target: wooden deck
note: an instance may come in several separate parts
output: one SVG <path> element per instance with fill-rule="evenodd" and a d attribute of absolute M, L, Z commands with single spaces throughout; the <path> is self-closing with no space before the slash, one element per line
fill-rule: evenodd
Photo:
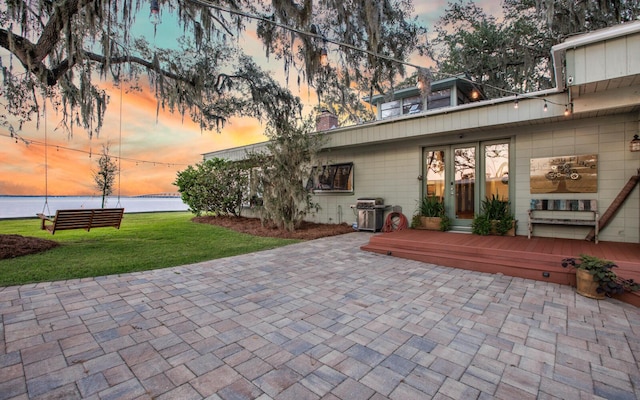
<path fill-rule="evenodd" d="M 368 251 L 445 266 L 490 273 L 500 273 L 511 276 L 571 285 L 575 286 L 575 270 L 561 267 L 561 259 L 569 257 L 577 257 L 581 254 L 587 254 L 613 261 L 618 265 L 616 272 L 621 277 L 634 279 L 640 283 L 640 244 L 601 241 L 597 244 L 583 240 L 534 237 L 528 240 L 526 236 L 505 237 L 497 236 L 481 236 L 463 233 L 433 231 L 409 229 L 395 232 L 375 234 L 362 249 Z M 640 292 L 623 294 L 619 299 L 640 307 Z"/>

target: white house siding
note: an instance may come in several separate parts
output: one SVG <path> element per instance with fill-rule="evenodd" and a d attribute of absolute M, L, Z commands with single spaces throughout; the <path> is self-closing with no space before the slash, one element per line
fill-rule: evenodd
<path fill-rule="evenodd" d="M 399 205 L 408 219 L 412 216 L 421 197 L 422 182 L 417 179 L 421 172 L 423 148 L 430 146 L 477 142 L 496 139 L 511 139 L 509 182 L 518 225 L 517 234 L 524 235 L 527 230 L 527 212 L 532 198 L 557 198 L 596 199 L 602 216 L 627 182 L 640 169 L 640 152 L 629 152 L 629 143 L 635 134 L 640 134 L 640 37 L 640 21 L 573 38 L 551 50 L 555 60 L 559 60 L 566 51 L 566 72 L 558 79 L 558 89 L 519 95 L 519 109 L 513 109 L 515 96 L 430 111 L 420 114 L 332 130 L 325 133 L 328 139 L 323 155 L 328 163 L 352 162 L 354 166 L 354 192 L 350 194 L 319 194 L 314 197 L 323 209 L 313 218 L 320 222 L 355 222 L 355 216 L 350 207 L 360 197 L 382 197 L 387 205 Z M 598 154 L 598 186 L 597 193 L 530 194 L 530 159 L 583 154 Z M 600 234 L 600 240 L 640 243 L 640 189 L 636 187 L 610 223 Z M 583 239 L 590 228 L 537 225 L 534 235 Z M 243 148 L 205 154 L 204 158 L 219 157 L 235 159 L 242 158 Z M 565 104 L 573 104 L 573 114 L 564 117 Z M 555 72 L 563 73 L 563 65 L 555 65 Z M 542 111 L 546 99 L 548 111 Z M 569 91 L 563 91 L 566 82 Z"/>
<path fill-rule="evenodd" d="M 516 185 L 515 205 L 516 217 L 519 221 L 518 234 L 526 234 L 527 209 L 531 198 L 557 198 L 596 199 L 601 216 L 640 166 L 640 153 L 629 152 L 629 143 L 638 131 L 639 118 L 637 113 L 629 113 L 620 115 L 579 120 L 523 130 L 516 135 L 514 148 L 516 163 L 514 169 Z M 529 159 L 579 154 L 598 154 L 598 186 L 597 193 L 591 193 L 532 195 L 529 189 Z M 640 242 L 640 190 L 636 187 L 610 224 L 601 232 L 599 238 L 603 240 L 635 243 Z M 590 228 L 537 225 L 534 231 L 535 236 L 561 237 L 583 239 Z"/>
<path fill-rule="evenodd" d="M 573 78 L 572 85 L 580 85 L 593 82 L 598 82 L 640 74 L 640 39 L 640 35 L 635 34 L 616 38 L 581 47 L 567 53 L 567 76 Z"/>
<path fill-rule="evenodd" d="M 527 212 L 531 198 L 554 198 L 597 199 L 601 216 L 640 166 L 640 153 L 631 153 L 628 148 L 633 135 L 638 133 L 638 112 L 618 115 L 511 128 L 494 128 L 468 133 L 462 141 L 480 141 L 512 137 L 512 164 L 510 168 L 511 183 L 515 187 L 512 201 L 518 222 L 517 234 L 525 235 L 527 231 Z M 327 163 L 354 162 L 354 194 L 321 194 L 314 197 L 323 209 L 313 218 L 316 222 L 334 223 L 341 222 L 352 223 L 356 220 L 351 207 L 358 197 L 382 197 L 387 205 L 399 205 L 409 220 L 416 209 L 421 193 L 422 182 L 416 178 L 421 174 L 422 152 L 423 147 L 452 143 L 451 135 L 431 137 L 424 135 L 416 139 L 353 148 L 333 149 L 326 158 Z M 554 194 L 531 194 L 529 185 L 530 159 L 579 154 L 598 154 L 598 193 Z M 600 240 L 640 243 L 640 189 L 636 188 L 610 223 L 600 234 Z M 590 228 L 550 225 L 537 225 L 535 229 L 535 236 L 543 236 L 583 239 Z M 407 130 L 413 129 L 409 123 Z"/>
<path fill-rule="evenodd" d="M 355 210 L 351 208 L 359 197 L 382 197 L 386 205 L 400 205 L 408 218 L 414 212 L 417 200 L 420 196 L 420 185 L 417 179 L 420 174 L 421 164 L 421 148 L 415 144 L 401 143 L 397 144 L 378 145 L 359 147 L 356 151 L 348 149 L 335 150 L 323 155 L 323 161 L 329 164 L 350 162 L 354 164 L 354 174 L 353 178 L 354 192 L 349 194 L 334 194 L 322 193 L 314 196 L 314 201 L 320 204 L 322 209 L 314 218 L 315 222 L 332 223 L 351 223 L 356 222 Z"/>

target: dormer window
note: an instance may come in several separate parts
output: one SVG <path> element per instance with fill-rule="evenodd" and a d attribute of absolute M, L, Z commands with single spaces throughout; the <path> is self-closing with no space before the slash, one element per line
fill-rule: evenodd
<path fill-rule="evenodd" d="M 451 89 L 445 89 L 441 90 L 435 91 L 428 96 L 427 103 L 427 109 L 432 110 L 430 109 L 435 109 L 439 108 L 448 107 L 451 105 Z"/>
<path fill-rule="evenodd" d="M 465 78 L 457 77 L 451 77 L 431 83 L 431 91 L 426 98 L 421 95 L 420 90 L 416 87 L 411 87 L 395 90 L 391 96 L 379 94 L 364 100 L 378 107 L 378 119 L 388 119 L 403 116 L 419 114 L 425 111 L 434 110 L 449 107 L 453 107 L 475 101 L 480 101 L 485 99 L 483 94 L 474 83 Z"/>
<path fill-rule="evenodd" d="M 402 99 L 403 105 L 402 107 L 403 111 L 403 115 L 407 115 L 419 113 L 423 110 L 423 102 L 421 96 L 417 96 L 413 97 L 410 97 Z"/>
<path fill-rule="evenodd" d="M 384 119 L 395 117 L 401 115 L 401 100 L 397 100 L 390 102 L 382 103 L 380 107 L 381 107 L 381 118 Z"/>

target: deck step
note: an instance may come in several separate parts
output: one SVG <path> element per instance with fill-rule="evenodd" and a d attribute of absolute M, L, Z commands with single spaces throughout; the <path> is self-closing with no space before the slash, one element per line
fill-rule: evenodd
<path fill-rule="evenodd" d="M 580 241 L 560 243 L 556 240 L 546 238 L 528 239 L 524 237 L 507 238 L 503 237 L 478 238 L 477 236 L 451 233 L 433 232 L 416 233 L 408 232 L 396 232 L 371 236 L 368 244 L 361 247 L 362 250 L 438 265 L 489 273 L 499 273 L 510 276 L 575 286 L 575 271 L 561 266 L 562 259 L 568 257 L 576 257 L 581 253 L 589 253 L 592 247 L 585 249 Z M 616 272 L 622 276 L 640 281 L 640 261 L 628 259 L 626 260 L 614 260 L 619 267 Z M 617 298 L 640 308 L 640 293 L 627 293 Z M 596 246 L 604 247 L 602 243 Z"/>

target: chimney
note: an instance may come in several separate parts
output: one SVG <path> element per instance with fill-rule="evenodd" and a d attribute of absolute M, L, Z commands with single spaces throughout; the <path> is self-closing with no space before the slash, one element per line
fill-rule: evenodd
<path fill-rule="evenodd" d="M 318 132 L 338 128 L 338 120 L 336 115 L 325 109 L 323 109 L 320 114 L 316 118 L 316 129 Z"/>

